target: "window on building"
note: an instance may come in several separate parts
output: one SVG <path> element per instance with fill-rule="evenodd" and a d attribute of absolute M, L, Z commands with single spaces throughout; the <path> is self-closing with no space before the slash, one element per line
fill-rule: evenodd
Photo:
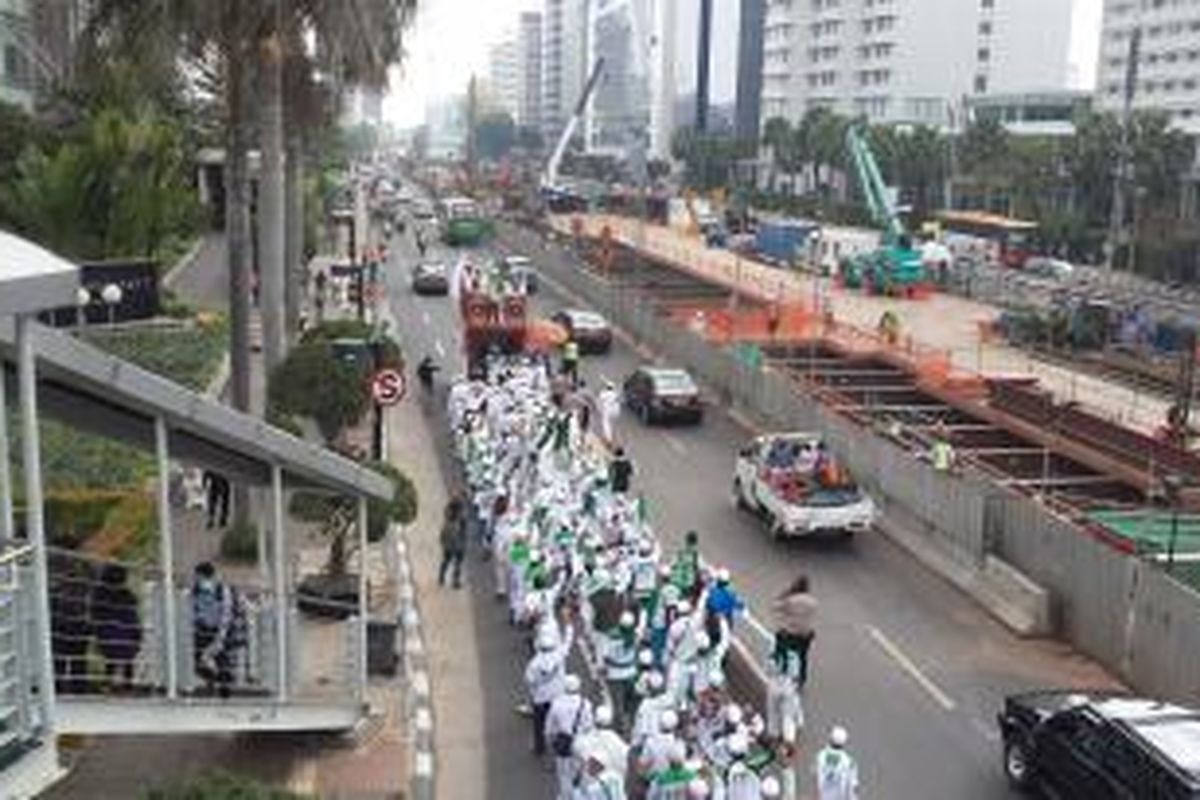
<path fill-rule="evenodd" d="M 992 33 L 992 22 L 985 20 L 979 23 L 978 29 L 979 35 L 987 36 Z"/>
<path fill-rule="evenodd" d="M 4 69 L 3 74 L 7 83 L 14 89 L 27 89 L 31 87 L 31 72 L 26 55 L 16 45 L 10 44 L 4 48 Z"/>
<path fill-rule="evenodd" d="M 986 9 L 992 9 L 994 6 L 994 0 L 981 0 L 981 8 Z"/>
<path fill-rule="evenodd" d="M 977 51 L 977 60 L 980 62 L 988 62 L 990 58 L 990 52 L 989 48 L 979 48 Z"/>
<path fill-rule="evenodd" d="M 987 90 L 988 81 L 986 75 L 976 75 L 974 81 L 974 91 L 978 94 L 984 94 Z"/>

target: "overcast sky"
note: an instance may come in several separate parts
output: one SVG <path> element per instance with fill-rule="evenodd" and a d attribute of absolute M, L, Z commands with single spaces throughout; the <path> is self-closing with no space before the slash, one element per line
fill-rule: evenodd
<path fill-rule="evenodd" d="M 515 30 L 518 13 L 523 10 L 541 10 L 543 0 L 422 0 L 418 17 L 409 39 L 410 56 L 403 71 L 393 75 L 391 91 L 385 102 L 386 119 L 402 127 L 421 123 L 428 98 L 463 92 L 472 73 L 487 75 L 488 46 L 502 38 L 505 30 Z M 1072 82 L 1073 88 L 1093 89 L 1103 0 L 1044 0 L 1049 4 L 1074 2 L 1075 15 L 1071 45 Z M 736 33 L 738 0 L 715 0 L 712 99 L 719 103 L 733 100 L 736 75 Z M 698 0 L 679 0 L 679 29 L 692 45 L 680 47 L 677 80 L 681 88 L 693 85 L 695 78 L 695 55 L 694 36 L 688 37 L 686 32 L 696 30 Z"/>

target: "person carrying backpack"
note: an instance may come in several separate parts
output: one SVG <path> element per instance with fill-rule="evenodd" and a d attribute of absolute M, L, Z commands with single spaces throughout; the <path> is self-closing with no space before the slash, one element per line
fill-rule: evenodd
<path fill-rule="evenodd" d="M 245 612 L 235 591 L 218 578 L 215 567 L 208 561 L 195 567 L 192 591 L 193 647 L 196 675 L 203 679 L 209 692 L 215 691 L 222 698 L 229 698 L 233 675 L 232 666 L 234 657 L 246 644 L 246 627 Z"/>

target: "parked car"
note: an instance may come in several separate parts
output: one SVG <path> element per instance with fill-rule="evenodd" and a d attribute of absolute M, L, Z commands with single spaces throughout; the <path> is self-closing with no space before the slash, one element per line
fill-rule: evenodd
<path fill-rule="evenodd" d="M 1068 281 L 1074 273 L 1074 266 L 1068 262 L 1060 259 L 1039 256 L 1035 256 L 1028 259 L 1024 264 L 1023 271 L 1027 274 L 1056 281 Z"/>
<path fill-rule="evenodd" d="M 449 291 L 449 282 L 446 266 L 439 262 L 424 262 L 416 265 L 413 270 L 411 282 L 411 287 L 414 293 L 421 295 L 446 295 Z"/>
<path fill-rule="evenodd" d="M 564 309 L 553 315 L 552 321 L 564 328 L 572 339 L 578 344 L 581 353 L 606 353 L 610 351 L 612 343 L 612 334 L 610 326 L 603 316 L 595 312 L 578 309 Z"/>
<path fill-rule="evenodd" d="M 1134 800 L 1138 798 L 1164 798 L 1192 800 L 1200 797 L 1200 711 L 1154 700 L 1102 692 L 1039 691 L 1009 696 L 999 717 L 1004 750 L 1004 770 L 1011 784 L 1022 790 L 1038 790 L 1064 800 Z"/>
<path fill-rule="evenodd" d="M 412 203 L 411 214 L 414 219 L 421 221 L 427 221 L 435 218 L 436 212 L 432 204 L 428 200 L 420 199 Z"/>
<path fill-rule="evenodd" d="M 531 260 L 525 256 L 511 255 L 504 258 L 515 279 L 524 282 L 526 294 L 536 294 L 539 289 L 539 281 L 538 274 Z"/>
<path fill-rule="evenodd" d="M 683 369 L 645 366 L 638 369 L 627 378 L 623 385 L 624 404 L 646 424 L 658 422 L 680 422 L 699 424 L 703 418 L 703 405 L 698 388 L 689 373 Z"/>

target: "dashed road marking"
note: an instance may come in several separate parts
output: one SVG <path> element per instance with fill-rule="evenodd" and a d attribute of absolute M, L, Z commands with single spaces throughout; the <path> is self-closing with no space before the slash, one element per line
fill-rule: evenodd
<path fill-rule="evenodd" d="M 668 445 L 678 454 L 686 457 L 689 451 L 686 445 L 675 436 L 667 434 L 669 435 L 663 435 Z"/>
<path fill-rule="evenodd" d="M 941 706 L 945 711 L 953 711 L 956 707 L 956 703 L 923 672 L 897 645 L 875 626 L 866 626 L 869 635 L 888 656 Z"/>
<path fill-rule="evenodd" d="M 440 339 L 436 339 L 435 342 L 435 349 L 439 357 L 440 358 L 444 358 L 446 354 L 446 351 L 444 346 Z"/>
<path fill-rule="evenodd" d="M 433 774 L 433 757 L 431 753 L 427 752 L 420 752 L 416 755 L 415 764 L 415 771 L 418 777 L 425 778 L 430 778 Z"/>
<path fill-rule="evenodd" d="M 428 311 L 422 311 L 422 318 L 423 324 L 427 326 L 431 325 L 431 319 L 430 315 Z"/>

